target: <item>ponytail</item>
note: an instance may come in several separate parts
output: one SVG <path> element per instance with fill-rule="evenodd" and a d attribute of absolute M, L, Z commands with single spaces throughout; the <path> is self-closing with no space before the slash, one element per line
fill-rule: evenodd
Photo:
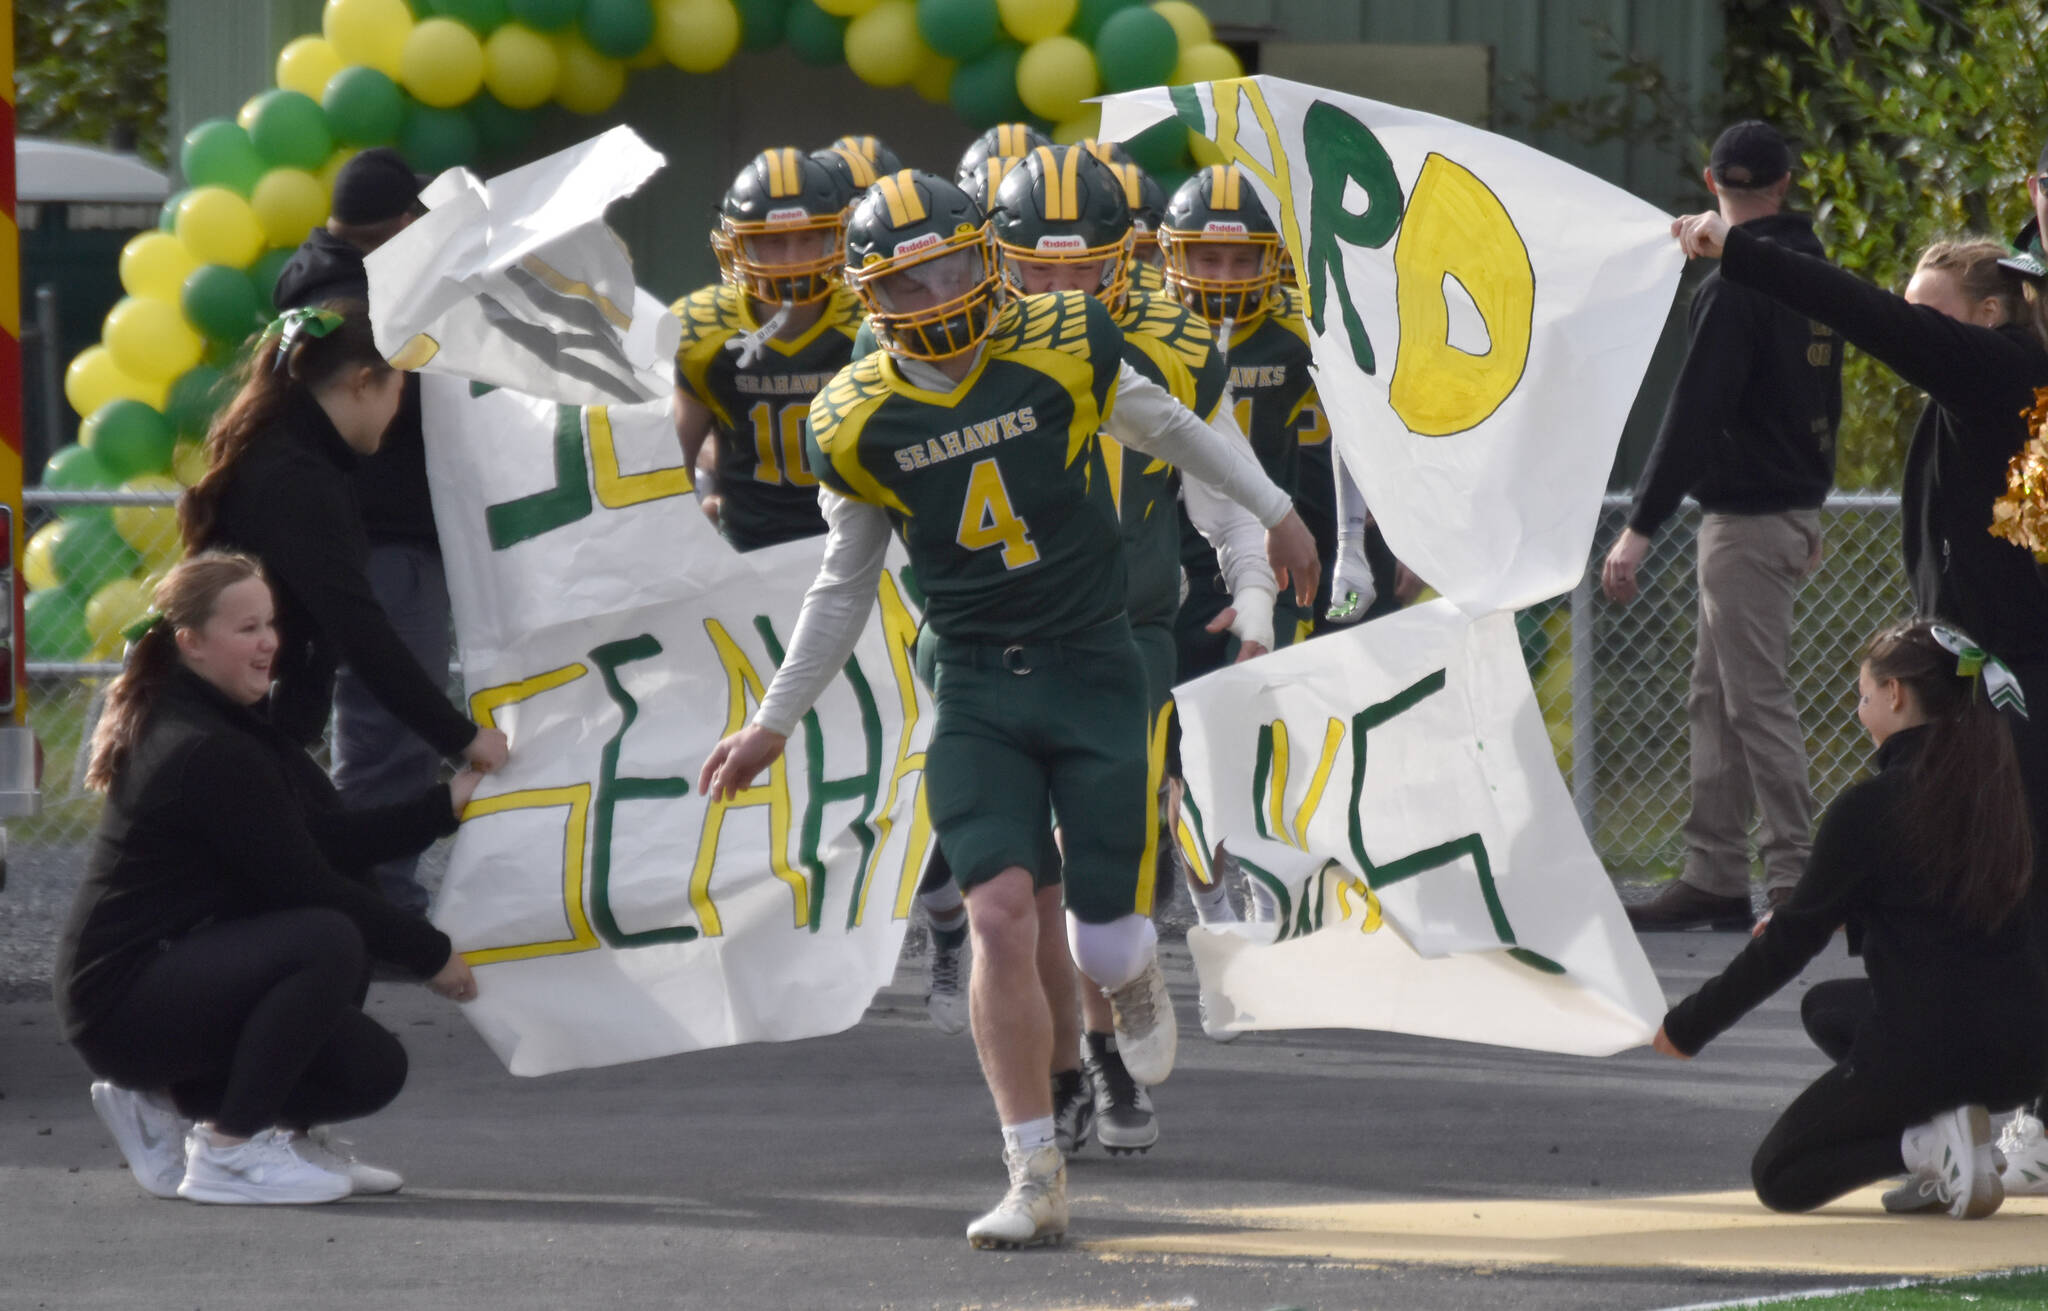
<path fill-rule="evenodd" d="M 251 578 L 265 580 L 260 565 L 250 556 L 211 551 L 190 557 L 173 567 L 154 592 L 155 619 L 130 646 L 122 672 L 109 685 L 103 709 L 93 733 L 84 781 L 88 787 L 103 791 L 112 788 L 129 761 L 162 690 L 178 664 L 176 630 L 201 628 L 214 612 L 221 594 L 229 587 Z"/>
<path fill-rule="evenodd" d="M 1911 767 L 1907 799 L 1900 815 L 1904 857 L 1928 879 L 1930 897 L 1972 927 L 1989 932 L 2003 923 L 2027 896 L 2032 879 L 2034 837 L 2010 727 L 1986 694 L 1979 676 L 1958 673 L 1958 657 L 1938 642 L 1928 621 L 1892 625 L 1872 638 L 1863 661 L 1874 681 L 1898 680 L 1910 689 L 1927 719 L 1927 741 Z"/>
<path fill-rule="evenodd" d="M 279 421 L 291 397 L 299 391 L 318 391 L 353 368 L 366 367 L 381 375 L 391 368 L 375 345 L 366 304 L 358 300 L 337 300 L 320 307 L 341 316 L 341 322 L 323 334 L 266 331 L 253 352 L 236 372 L 237 394 L 213 422 L 206 439 L 207 472 L 181 498 L 178 515 L 187 554 L 204 551 L 213 540 L 220 501 L 237 465 L 255 440 Z"/>

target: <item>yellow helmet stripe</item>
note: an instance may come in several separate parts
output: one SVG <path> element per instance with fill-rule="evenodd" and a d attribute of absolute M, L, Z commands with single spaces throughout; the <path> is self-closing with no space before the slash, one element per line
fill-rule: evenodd
<path fill-rule="evenodd" d="M 1063 217 L 1065 221 L 1076 221 L 1079 216 L 1079 164 L 1084 152 L 1070 148 L 1066 153 L 1061 171 L 1061 181 L 1066 211 Z"/>
<path fill-rule="evenodd" d="M 1038 164 L 1044 187 L 1044 218 L 1051 222 L 1073 221 L 1078 215 L 1075 166 L 1079 152 L 1070 150 L 1063 166 L 1059 156 L 1052 148 L 1040 146 L 1032 152 Z"/>
<path fill-rule="evenodd" d="M 785 147 L 763 152 L 769 168 L 770 194 L 771 198 L 783 198 L 799 194 L 801 190 L 801 175 L 796 149 Z"/>
<path fill-rule="evenodd" d="M 919 197 L 910 170 L 905 170 L 889 177 L 880 179 L 876 184 L 888 209 L 892 228 L 901 228 L 926 219 L 927 212 Z"/>
<path fill-rule="evenodd" d="M 1134 211 L 1138 209 L 1142 203 L 1142 192 L 1137 165 L 1110 163 L 1109 167 L 1122 184 L 1128 206 Z"/>
<path fill-rule="evenodd" d="M 1022 156 L 1027 153 L 1029 146 L 1028 126 L 1020 123 L 1006 123 L 997 126 L 997 153 L 1006 156 Z"/>
<path fill-rule="evenodd" d="M 1236 211 L 1240 206 L 1240 176 L 1233 166 L 1225 164 L 1211 165 L 1211 204 L 1218 210 Z"/>

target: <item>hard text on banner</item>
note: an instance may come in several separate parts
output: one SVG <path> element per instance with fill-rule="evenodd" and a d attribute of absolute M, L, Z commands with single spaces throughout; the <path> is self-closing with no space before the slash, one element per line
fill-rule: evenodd
<path fill-rule="evenodd" d="M 1525 606 L 1570 590 L 1582 575 L 1622 428 L 1671 304 L 1683 262 L 1661 211 L 1599 179 L 1517 142 L 1451 120 L 1280 79 L 1256 77 L 1119 94 L 1104 101 L 1102 134 L 1120 140 L 1169 117 L 1212 139 L 1252 182 L 1291 250 L 1307 303 L 1320 397 L 1347 466 L 1357 478 L 1394 554 L 1469 615 Z"/>
<path fill-rule="evenodd" d="M 1648 1041 L 1665 1010 L 1661 990 L 1571 804 L 1536 703 L 1511 615 L 1470 619 L 1443 600 L 1208 675 L 1176 690 L 1188 795 L 1186 840 L 1204 845 L 1218 836 L 1279 904 L 1279 923 L 1192 929 L 1188 937 L 1211 1018 L 1235 1029 L 1357 1027 L 1586 1055 L 1610 1054 Z"/>
<path fill-rule="evenodd" d="M 749 720 L 782 655 L 823 549 L 821 538 L 738 556 L 699 512 L 665 404 L 582 408 L 431 376 L 423 380 L 429 467 L 472 716 L 512 734 L 512 762 L 486 781 L 465 813 L 434 917 L 479 972 L 480 997 L 464 1011 L 515 1074 L 536 1074 L 738 1043 L 802 1038 L 850 1028 L 893 972 L 913 894 L 933 842 L 920 791 L 931 700 L 913 672 L 918 613 L 893 568 L 880 579 L 875 614 L 843 672 L 792 736 L 785 757 L 731 803 L 710 803 L 695 790 L 696 770 L 715 742 Z"/>

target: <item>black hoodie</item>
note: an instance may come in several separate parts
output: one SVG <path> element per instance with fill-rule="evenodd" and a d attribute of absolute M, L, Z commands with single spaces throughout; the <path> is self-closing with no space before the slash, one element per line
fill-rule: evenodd
<path fill-rule="evenodd" d="M 408 377 L 400 408 L 377 454 L 361 461 L 355 476 L 364 529 L 371 543 L 415 545 L 439 550 L 428 487 L 422 434 L 420 390 L 417 378 Z M 368 301 L 364 252 L 324 229 L 314 229 L 279 274 L 272 299 L 279 311 L 343 298 Z"/>
<path fill-rule="evenodd" d="M 1690 345 L 1661 427 L 1636 489 L 1628 526 L 1652 537 L 1690 491 L 1708 513 L 1761 514 L 1819 507 L 1834 482 L 1835 436 L 1840 416 L 1841 348 L 1827 328 L 1747 287 L 1732 285 L 1716 270 L 1701 281 L 1689 311 Z M 1807 217 L 1781 213 L 1744 222 L 1739 229 L 1764 241 L 1818 257 L 1823 251 Z"/>
<path fill-rule="evenodd" d="M 1720 271 L 1728 282 L 1758 289 L 1792 309 L 1832 325 L 1847 342 L 1872 355 L 1929 396 L 1907 454 L 1902 495 L 1903 554 L 1917 613 L 1960 626 L 1991 652 L 2012 663 L 2048 660 L 2048 597 L 2028 551 L 1989 534 L 1993 503 L 2005 490 L 2007 465 L 2029 437 L 2023 412 L 2032 405 L 2035 389 L 2048 385 L 2048 353 L 2024 323 L 1988 328 L 1960 322 L 1928 306 L 1917 306 L 1828 263 L 1752 237 L 1743 227 L 1729 232 Z"/>

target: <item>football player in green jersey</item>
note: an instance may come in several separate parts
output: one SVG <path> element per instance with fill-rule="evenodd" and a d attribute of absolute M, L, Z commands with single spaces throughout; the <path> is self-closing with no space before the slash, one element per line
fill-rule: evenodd
<path fill-rule="evenodd" d="M 844 248 L 839 190 L 823 166 L 791 147 L 762 152 L 736 177 L 721 206 L 717 244 L 726 278 L 679 300 L 672 308 L 683 325 L 677 360 L 677 426 L 686 459 L 694 468 L 710 445 L 715 471 L 705 505 L 729 543 L 742 552 L 824 532 L 802 429 L 812 397 L 849 360 L 860 317 L 859 302 L 840 284 Z"/>
<path fill-rule="evenodd" d="M 1135 287 L 1148 292 L 1164 291 L 1158 235 L 1166 204 L 1166 197 L 1159 185 L 1142 167 L 1135 163 L 1119 143 L 1098 141 L 1091 138 L 1078 143 L 1106 165 L 1123 184 L 1136 235 L 1133 257 L 1132 280 Z"/>
<path fill-rule="evenodd" d="M 1037 147 L 1052 144 L 1046 135 L 1027 123 L 1000 123 L 986 130 L 971 143 L 960 159 L 955 172 L 955 182 L 965 190 L 968 175 L 991 159 L 1018 159 Z"/>
<path fill-rule="evenodd" d="M 1072 963 L 1109 995 L 1119 1047 L 1134 1077 L 1157 1084 L 1170 1072 L 1177 1038 L 1149 917 L 1151 865 L 1143 670 L 1124 613 L 1124 562 L 1114 504 L 1096 433 L 1113 414 L 1125 413 L 1156 453 L 1236 496 L 1265 480 L 1251 459 L 1121 362 L 1121 335 L 1101 303 L 1076 291 L 999 303 L 993 252 L 982 210 L 952 182 L 908 170 L 876 182 L 849 219 L 847 280 L 865 304 L 880 350 L 847 367 L 813 402 L 808 433 L 828 529 L 827 549 L 780 666 L 751 724 L 718 744 L 699 775 L 706 796 L 731 796 L 781 754 L 791 730 L 843 665 L 866 620 L 892 528 L 905 542 L 923 594 L 936 657 L 934 729 L 926 752 L 925 799 L 942 848 L 967 898 L 976 958 L 971 1011 L 977 1047 L 1002 1126 L 1010 1189 L 997 1207 L 968 1226 L 973 1246 L 1004 1247 L 1058 1241 L 1067 1226 L 1064 1159 L 1056 1145 L 1049 1082 L 1056 1022 L 1073 1014 Z M 1310 583 L 1316 567 L 1307 530 L 1287 515 L 1267 535 L 1276 570 Z M 1050 840 L 1056 811 L 1064 840 L 1064 862 Z"/>
<path fill-rule="evenodd" d="M 880 175 L 872 161 L 857 151 L 836 144 L 811 152 L 810 157 L 828 170 L 838 190 L 843 211 L 850 212 L 851 208 Z"/>
<path fill-rule="evenodd" d="M 1030 152 L 1002 184 L 990 218 L 1005 280 L 1019 295 L 1082 289 L 1102 301 L 1124 331 L 1124 360 L 1197 415 L 1216 424 L 1230 441 L 1243 442 L 1228 408 L 1223 406 L 1224 366 L 1206 323 L 1169 299 L 1137 292 L 1130 280 L 1134 231 L 1123 182 L 1095 153 L 1077 147 L 1041 147 Z M 1126 450 L 1117 437 L 1121 419 L 1103 430 L 1101 443 L 1122 535 L 1127 573 L 1126 608 L 1146 669 L 1151 774 L 1157 787 L 1164 782 L 1168 721 L 1175 670 L 1174 622 L 1180 599 L 1178 480 L 1171 464 Z M 1081 1145 L 1091 1125 L 1104 1147 L 1112 1152 L 1145 1151 L 1157 1141 L 1158 1129 L 1148 1091 L 1129 1075 L 1115 1047 L 1107 1004 L 1097 991 L 1083 990 L 1083 1061 L 1089 1087 L 1086 1093 L 1067 1053 L 1055 1051 L 1055 1110 L 1068 1151 Z M 1238 633 L 1246 658 L 1271 646 L 1274 579 L 1264 557 L 1259 522 L 1235 503 L 1208 494 L 1198 482 L 1188 490 L 1192 517 L 1225 559 L 1235 600 L 1211 625 Z M 1285 513 L 1286 494 L 1274 487 L 1271 507 Z"/>

